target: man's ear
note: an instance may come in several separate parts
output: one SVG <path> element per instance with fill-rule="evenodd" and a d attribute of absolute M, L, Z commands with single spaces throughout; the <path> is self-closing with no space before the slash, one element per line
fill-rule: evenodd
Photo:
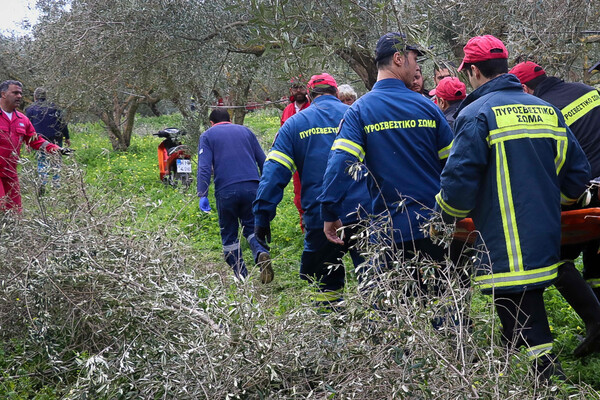
<path fill-rule="evenodd" d="M 402 67 L 405 61 L 405 59 L 404 54 L 400 52 L 396 52 L 393 56 L 393 61 L 395 65 Z"/>
<path fill-rule="evenodd" d="M 482 74 L 480 69 L 475 65 L 471 65 L 471 70 L 475 78 L 475 79 L 479 80 L 482 78 Z"/>
<path fill-rule="evenodd" d="M 211 120 L 209 120 L 210 125 L 213 126 L 216 124 Z"/>
<path fill-rule="evenodd" d="M 532 94 L 534 93 L 534 90 L 530 88 L 525 84 L 522 84 L 523 89 L 525 93 Z"/>
<path fill-rule="evenodd" d="M 445 110 L 447 108 L 448 104 L 448 102 L 446 100 L 439 97 L 437 97 L 438 104 L 442 110 Z"/>

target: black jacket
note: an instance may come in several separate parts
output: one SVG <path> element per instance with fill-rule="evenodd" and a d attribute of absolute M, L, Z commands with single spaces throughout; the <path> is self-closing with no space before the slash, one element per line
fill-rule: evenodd
<path fill-rule="evenodd" d="M 594 88 L 581 83 L 568 83 L 556 77 L 548 77 L 539 84 L 534 91 L 534 95 L 552 104 L 561 110 L 567 124 L 571 129 L 587 157 L 591 167 L 593 177 L 600 177 L 600 93 Z"/>

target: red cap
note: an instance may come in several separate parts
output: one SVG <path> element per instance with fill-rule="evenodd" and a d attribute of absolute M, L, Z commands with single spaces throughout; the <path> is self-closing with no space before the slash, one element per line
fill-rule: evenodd
<path fill-rule="evenodd" d="M 317 86 L 325 85 L 332 86 L 336 88 L 337 88 L 337 84 L 334 78 L 330 75 L 326 73 L 322 73 L 322 74 L 312 76 L 307 85 L 307 88 L 310 89 L 314 88 Z"/>
<path fill-rule="evenodd" d="M 522 84 L 525 84 L 535 78 L 545 74 L 544 69 L 537 64 L 531 61 L 527 61 L 518 64 L 512 68 L 509 72 L 517 77 Z"/>
<path fill-rule="evenodd" d="M 443 99 L 447 101 L 452 101 L 461 100 L 466 97 L 466 85 L 457 78 L 455 77 L 446 77 L 441 80 L 438 84 L 434 91 L 436 96 Z"/>
<path fill-rule="evenodd" d="M 494 59 L 508 59 L 508 51 L 502 41 L 491 35 L 486 35 L 482 36 L 477 36 L 470 39 L 463 49 L 465 54 L 462 62 L 458 69 L 460 72 L 463 68 L 465 63 L 474 63 Z"/>

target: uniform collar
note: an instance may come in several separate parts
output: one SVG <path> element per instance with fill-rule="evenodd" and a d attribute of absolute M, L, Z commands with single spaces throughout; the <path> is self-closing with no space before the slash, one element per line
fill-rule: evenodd
<path fill-rule="evenodd" d="M 458 102 L 451 104 L 450 105 L 444 112 L 444 115 L 449 115 L 453 116 L 461 104 L 461 103 L 459 100 Z"/>
<path fill-rule="evenodd" d="M 457 112 L 459 112 L 468 105 L 480 98 L 492 92 L 504 90 L 514 90 L 518 92 L 523 92 L 523 90 L 520 82 L 516 76 L 512 74 L 505 73 L 487 82 L 478 88 L 466 97 L 461 104 Z"/>
<path fill-rule="evenodd" d="M 377 81 L 373 87 L 373 91 L 374 89 L 391 88 L 403 88 L 407 90 L 409 90 L 406 86 L 404 82 L 402 80 L 394 78 L 388 78 Z"/>
<path fill-rule="evenodd" d="M 17 109 L 14 109 L 12 113 L 12 119 L 10 120 L 8 120 L 8 118 L 5 113 L 4 110 L 0 109 L 0 115 L 8 121 L 11 122 L 15 121 L 16 119 L 20 119 L 24 116 L 19 112 L 18 113 Z"/>
<path fill-rule="evenodd" d="M 323 102 L 334 101 L 341 102 L 338 98 L 332 95 L 326 94 L 328 95 L 321 95 L 314 99 L 311 104 L 317 104 Z"/>
<path fill-rule="evenodd" d="M 538 97 L 542 95 L 551 88 L 556 85 L 560 83 L 565 82 L 561 79 L 556 77 L 547 77 L 547 78 L 541 81 L 535 89 L 533 94 Z"/>

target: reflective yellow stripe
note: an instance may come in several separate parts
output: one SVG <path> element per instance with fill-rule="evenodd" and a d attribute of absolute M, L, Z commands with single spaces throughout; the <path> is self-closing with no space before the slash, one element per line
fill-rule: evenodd
<path fill-rule="evenodd" d="M 314 301 L 325 302 L 331 302 L 336 301 L 341 299 L 342 295 L 342 291 L 340 288 L 339 290 L 329 291 L 318 292 L 313 294 L 313 299 Z"/>
<path fill-rule="evenodd" d="M 440 191 L 435 197 L 436 200 L 444 212 L 452 216 L 459 218 L 465 218 L 471 210 L 460 210 L 453 207 L 447 204 L 443 199 Z"/>
<path fill-rule="evenodd" d="M 600 95 L 597 90 L 592 90 L 574 101 L 568 105 L 564 107 L 561 111 L 565 119 L 565 121 L 569 126 L 574 123 L 586 114 L 596 107 L 600 106 Z"/>
<path fill-rule="evenodd" d="M 560 127 L 555 127 L 539 125 L 531 126 L 524 125 L 524 126 L 497 129 L 491 131 L 487 139 L 489 146 L 501 143 L 508 140 L 521 139 L 554 139 L 557 143 L 557 154 L 555 160 L 555 167 L 557 175 L 565 164 L 568 142 L 566 132 L 566 128 Z"/>
<path fill-rule="evenodd" d="M 529 360 L 533 360 L 551 352 L 553 347 L 552 343 L 546 343 L 531 347 L 530 346 L 527 350 L 527 354 L 529 358 Z"/>
<path fill-rule="evenodd" d="M 562 139 L 557 141 L 557 155 L 555 159 L 555 166 L 557 175 L 559 174 L 566 160 L 567 149 L 568 143 L 566 136 Z"/>
<path fill-rule="evenodd" d="M 561 192 L 560 194 L 561 196 L 561 205 L 570 205 L 576 202 L 577 199 L 573 199 L 566 196 Z"/>
<path fill-rule="evenodd" d="M 487 139 L 490 146 L 507 140 L 522 139 L 547 139 L 562 140 L 566 139 L 566 128 L 554 126 L 533 124 L 535 125 L 529 125 L 513 126 L 506 128 L 491 130 Z"/>
<path fill-rule="evenodd" d="M 589 279 L 586 281 L 591 288 L 600 288 L 600 279 Z"/>
<path fill-rule="evenodd" d="M 333 144 L 331 150 L 342 150 L 347 152 L 357 157 L 359 161 L 363 161 L 365 156 L 365 152 L 361 146 L 349 140 L 345 139 L 336 139 Z"/>
<path fill-rule="evenodd" d="M 496 148 L 496 156 L 497 166 L 496 170 L 497 186 L 498 195 L 506 246 L 508 257 L 510 271 L 519 271 L 523 264 L 519 236 L 513 202 L 509 170 L 506 161 L 506 153 L 504 143 L 500 143 Z"/>
<path fill-rule="evenodd" d="M 266 160 L 267 161 L 271 160 L 276 161 L 283 165 L 287 168 L 294 172 L 296 168 L 295 164 L 292 158 L 291 158 L 287 155 L 284 153 L 278 151 L 272 150 L 267 157 Z"/>
<path fill-rule="evenodd" d="M 548 267 L 530 270 L 491 274 L 485 275 L 480 275 L 475 277 L 475 284 L 481 289 L 487 289 L 526 285 L 538 283 L 548 282 L 556 278 L 558 271 L 558 267 L 563 263 L 560 262 Z"/>
<path fill-rule="evenodd" d="M 453 140 L 449 145 L 445 147 L 438 151 L 438 155 L 440 160 L 446 159 L 448 157 L 453 144 Z"/>

